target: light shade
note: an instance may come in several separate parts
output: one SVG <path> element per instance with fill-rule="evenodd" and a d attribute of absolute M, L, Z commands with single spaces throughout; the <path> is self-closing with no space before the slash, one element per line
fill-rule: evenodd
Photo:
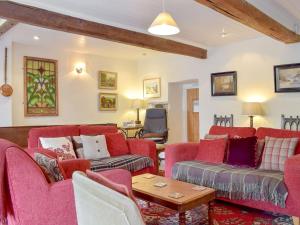
<path fill-rule="evenodd" d="M 258 115 L 262 115 L 264 114 L 263 111 L 261 103 L 257 102 L 245 102 L 244 104 L 243 102 L 242 109 L 242 114 L 245 115 L 253 116 Z"/>
<path fill-rule="evenodd" d="M 133 99 L 132 102 L 131 107 L 134 109 L 140 109 L 145 108 L 146 104 L 146 102 L 144 100 L 140 99 Z"/>
<path fill-rule="evenodd" d="M 153 34 L 158 35 L 172 35 L 176 34 L 180 32 L 180 30 L 177 25 L 175 21 L 170 14 L 166 12 L 162 12 L 157 16 L 149 28 L 148 31 Z"/>

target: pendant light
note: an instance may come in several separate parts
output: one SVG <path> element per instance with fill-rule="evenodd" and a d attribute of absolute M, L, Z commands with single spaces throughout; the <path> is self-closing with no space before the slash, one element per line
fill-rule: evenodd
<path fill-rule="evenodd" d="M 162 7 L 163 11 L 157 16 L 151 25 L 148 29 L 149 32 L 156 35 L 173 35 L 179 33 L 180 31 L 175 21 L 170 14 L 165 11 L 165 4 L 164 0 L 162 0 Z"/>

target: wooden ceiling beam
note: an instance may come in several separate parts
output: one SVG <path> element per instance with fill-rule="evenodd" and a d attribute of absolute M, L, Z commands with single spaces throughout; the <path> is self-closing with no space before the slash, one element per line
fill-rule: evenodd
<path fill-rule="evenodd" d="M 293 43 L 300 42 L 300 35 L 287 28 L 266 14 L 261 11 L 251 4 L 244 0 L 194 0 L 199 3 L 208 7 L 218 12 L 239 22 L 258 31 L 267 35 L 275 39 L 285 43 Z"/>
<path fill-rule="evenodd" d="M 8 20 L 0 26 L 0 36 L 2 36 L 4 34 L 13 27 L 17 24 L 17 22 L 10 20 Z"/>
<path fill-rule="evenodd" d="M 171 53 L 189 56 L 202 59 L 207 59 L 207 50 L 195 46 L 189 45 L 171 40 L 158 37 L 142 33 L 124 29 L 103 24 L 85 20 L 38 8 L 7 1 L 0 1 L 0 17 L 16 20 L 18 22 L 51 29 L 97 38 L 121 43 L 154 50 Z"/>

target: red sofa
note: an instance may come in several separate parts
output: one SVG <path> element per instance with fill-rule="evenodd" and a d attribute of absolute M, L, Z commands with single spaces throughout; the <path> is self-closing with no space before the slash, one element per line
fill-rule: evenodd
<path fill-rule="evenodd" d="M 99 125 L 99 126 L 93 125 L 95 126 L 83 125 L 65 125 L 63 126 L 46 127 L 38 128 L 34 128 L 29 131 L 28 146 L 27 150 L 31 155 L 35 152 L 39 150 L 40 147 L 39 140 L 40 137 L 59 137 L 68 136 L 91 135 L 96 135 L 110 133 L 115 133 L 119 130 L 114 126 L 103 126 Z M 154 142 L 152 141 L 140 139 L 130 139 L 126 140 L 130 153 L 130 154 L 134 154 L 146 156 L 150 157 L 154 161 L 154 166 L 146 168 L 132 173 L 132 175 L 137 175 L 145 173 L 150 173 L 157 174 L 157 161 L 156 146 Z M 78 164 L 79 164 L 85 161 L 85 163 L 89 160 L 78 159 Z"/>
<path fill-rule="evenodd" d="M 269 211 L 275 212 L 282 213 L 293 216 L 300 217 L 300 142 L 296 148 L 296 155 L 289 158 L 285 164 L 284 175 L 284 181 L 287 187 L 288 191 L 288 197 L 286 203 L 286 208 L 281 208 L 270 203 L 260 201 L 246 200 L 232 200 L 225 198 L 220 199 L 231 202 L 237 204 L 259 209 Z M 260 139 L 262 139 L 267 136 L 281 138 L 297 137 L 300 138 L 300 132 L 284 130 L 278 129 L 266 128 L 261 127 L 256 130 L 253 128 L 229 127 L 231 128 L 225 127 L 213 126 L 208 133 L 214 135 L 227 134 L 232 137 L 237 135 L 241 137 L 247 137 L 255 135 Z M 194 160 L 198 152 L 198 143 L 183 143 L 179 144 L 168 145 L 166 148 L 166 164 L 165 173 L 167 177 L 172 177 L 172 169 L 173 165 L 177 162 Z"/>
<path fill-rule="evenodd" d="M 89 165 L 82 163 L 77 165 L 76 160 L 69 160 L 62 163 L 63 169 L 67 176 L 65 180 L 53 183 L 48 183 L 47 179 L 39 166 L 28 154 L 28 153 L 16 145 L 3 139 L 0 139 L 0 157 L 3 163 L 0 163 L 0 184 L 4 189 L 0 188 L 1 200 L 5 203 L 3 208 L 0 207 L 0 215 L 4 217 L 3 220 L 7 220 L 7 225 L 57 225 L 61 224 L 66 225 L 77 225 L 75 203 L 71 175 L 75 170 L 85 172 Z M 104 176 L 118 183 L 126 185 L 131 189 L 131 177 L 129 172 L 125 170 L 116 169 L 113 170 L 101 172 Z"/>

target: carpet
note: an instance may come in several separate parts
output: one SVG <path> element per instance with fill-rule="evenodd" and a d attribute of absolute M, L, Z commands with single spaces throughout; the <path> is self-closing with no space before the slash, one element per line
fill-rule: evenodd
<path fill-rule="evenodd" d="M 212 204 L 211 215 L 212 220 L 214 225 L 293 225 L 292 219 L 287 216 L 278 214 L 274 214 L 258 210 L 241 207 L 227 203 L 217 201 Z M 172 210 L 153 203 L 148 204 L 142 200 L 138 200 L 142 212 L 147 225 L 178 225 L 178 214 Z M 187 221 L 187 225 L 208 225 L 208 214 L 206 205 L 202 205 L 186 213 Z"/>

